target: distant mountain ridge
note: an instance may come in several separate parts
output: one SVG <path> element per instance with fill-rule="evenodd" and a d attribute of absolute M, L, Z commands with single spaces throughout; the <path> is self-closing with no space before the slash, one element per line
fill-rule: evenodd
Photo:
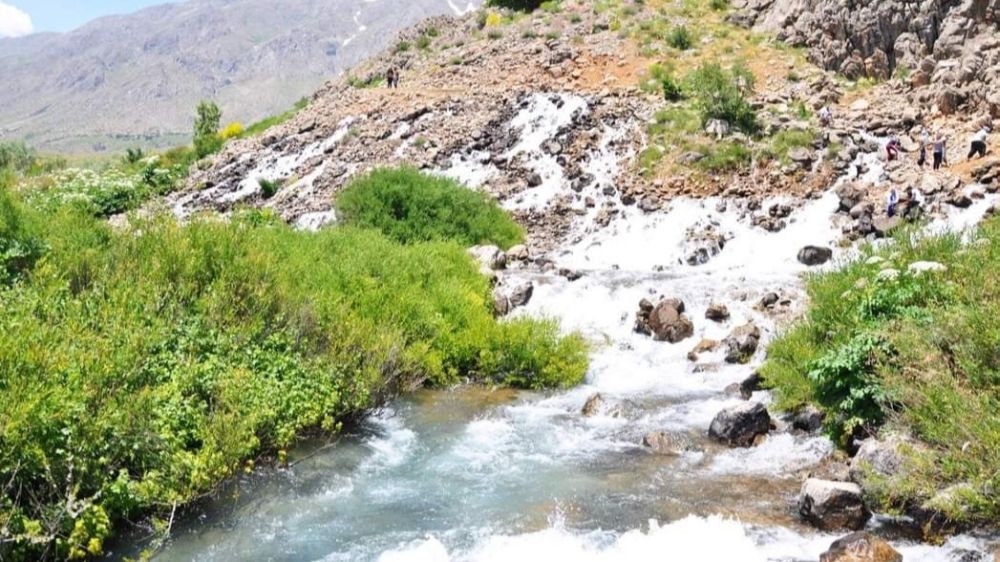
<path fill-rule="evenodd" d="M 193 108 L 199 99 L 213 98 L 222 107 L 225 121 L 250 122 L 284 110 L 330 78 L 386 47 L 400 30 L 428 16 L 462 13 L 480 4 L 482 0 L 190 0 L 185 3 L 156 6 L 128 15 L 104 17 L 65 34 L 44 33 L 15 39 L 0 39 L 0 72 L 5 86 L 0 89 L 0 139 L 22 139 L 42 150 L 74 153 L 122 150 L 126 146 L 164 147 L 189 140 Z"/>

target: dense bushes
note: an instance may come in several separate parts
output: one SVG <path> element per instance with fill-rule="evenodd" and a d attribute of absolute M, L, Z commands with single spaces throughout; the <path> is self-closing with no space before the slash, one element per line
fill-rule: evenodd
<path fill-rule="evenodd" d="M 908 469 L 867 490 L 874 505 L 883 509 L 914 507 L 939 513 L 954 522 L 995 522 L 1000 520 L 1000 501 L 995 492 L 1000 484 L 1000 379 L 1000 318 L 994 313 L 1000 305 L 1000 220 L 985 222 L 976 241 L 964 246 L 958 236 L 917 238 L 907 231 L 877 252 L 878 259 L 855 261 L 839 271 L 812 276 L 807 284 L 811 303 L 807 317 L 772 344 L 761 372 L 775 390 L 779 408 L 793 409 L 808 402 L 826 409 L 828 430 L 846 446 L 851 437 L 866 436 L 885 426 L 909 434 L 931 446 L 909 450 Z M 947 271 L 915 273 L 907 266 L 920 260 L 945 264 Z M 938 493 L 956 485 L 961 493 Z"/>
<path fill-rule="evenodd" d="M 758 133 L 759 125 L 755 111 L 746 97 L 753 92 L 755 81 L 753 73 L 746 66 L 738 64 L 727 70 L 716 64 L 703 64 L 688 77 L 689 88 L 695 100 L 704 124 L 713 118 L 725 121 L 734 128 L 749 134 Z"/>
<path fill-rule="evenodd" d="M 544 0 L 487 0 L 486 5 L 492 7 L 508 8 L 519 11 L 532 11 L 540 7 L 544 2 Z"/>
<path fill-rule="evenodd" d="M 403 243 L 438 240 L 453 240 L 466 246 L 490 243 L 506 248 L 521 241 L 523 237 L 522 229 L 484 194 L 465 188 L 453 180 L 427 175 L 410 168 L 376 170 L 354 181 L 336 197 L 337 213 L 346 224 L 377 229 L 391 238 Z"/>
<path fill-rule="evenodd" d="M 260 211 L 237 213 L 229 223 L 207 219 L 180 226 L 168 216 L 132 217 L 129 229 L 115 231 L 79 205 L 53 205 L 41 216 L 4 193 L 0 203 L 3 243 L 32 241 L 32 259 L 4 263 L 20 277 L 0 288 L 0 487 L 0 556 L 11 560 L 98 556 L 117 522 L 153 511 L 164 513 L 207 492 L 262 452 L 280 451 L 306 429 L 336 430 L 341 420 L 369 408 L 391 393 L 425 383 L 448 385 L 467 379 L 529 389 L 578 384 L 586 368 L 586 347 L 578 336 L 562 337 L 552 322 L 523 319 L 505 323 L 494 320 L 489 284 L 460 244 L 445 240 L 402 244 L 376 231 L 344 226 L 313 233 L 298 232 Z M 467 231 L 416 230 L 400 238 L 468 238 Z"/>

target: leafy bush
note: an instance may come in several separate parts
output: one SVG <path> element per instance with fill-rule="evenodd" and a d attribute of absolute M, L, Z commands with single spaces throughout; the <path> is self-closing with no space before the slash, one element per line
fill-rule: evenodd
<path fill-rule="evenodd" d="M 279 180 L 271 180 L 260 178 L 258 182 L 263 198 L 268 199 L 274 196 L 280 188 L 283 183 Z"/>
<path fill-rule="evenodd" d="M 194 142 L 195 150 L 199 158 L 203 158 L 220 150 L 224 143 L 223 139 L 218 136 L 222 112 L 216 103 L 209 101 L 201 101 L 196 108 L 196 115 L 194 129 Z"/>
<path fill-rule="evenodd" d="M 71 206 L 40 217 L 21 209 L 2 224 L 20 240 L 27 224 L 45 225 L 38 235 L 49 250 L 23 281 L 0 289 L 0 481 L 5 493 L 0 508 L 0 540 L 12 560 L 36 560 L 43 550 L 58 558 L 97 556 L 118 522 L 153 511 L 166 512 L 212 490 L 218 482 L 239 472 L 257 455 L 283 450 L 306 428 L 336 431 L 343 419 L 375 405 L 385 396 L 421 383 L 452 384 L 464 378 L 534 388 L 574 384 L 586 370 L 586 348 L 578 337 L 561 338 L 553 323 L 524 320 L 501 324 L 492 317 L 490 287 L 462 246 L 447 241 L 401 245 L 375 231 L 340 226 L 315 233 L 299 232 L 258 212 L 235 213 L 231 221 L 196 220 L 180 226 L 170 217 L 134 218 L 132 230 L 117 231 Z"/>
<path fill-rule="evenodd" d="M 687 50 L 692 47 L 694 40 L 693 36 L 686 26 L 681 25 L 673 28 L 667 37 L 667 42 L 670 46 L 679 50 Z"/>
<path fill-rule="evenodd" d="M 739 170 L 748 167 L 752 160 L 752 151 L 744 145 L 738 142 L 722 142 L 707 146 L 700 146 L 695 150 L 703 156 L 696 163 L 697 167 L 708 172 L 719 172 Z"/>
<path fill-rule="evenodd" d="M 0 142 L 0 170 L 7 169 L 17 172 L 22 173 L 30 169 L 36 162 L 37 156 L 34 150 L 30 148 L 22 142 Z"/>
<path fill-rule="evenodd" d="M 25 271 L 31 268 L 36 260 L 43 254 L 44 246 L 39 234 L 39 225 L 34 223 L 34 216 L 26 215 L 20 205 L 6 187 L 0 185 L 0 286 L 5 285 L 18 277 Z"/>
<path fill-rule="evenodd" d="M 145 155 L 144 151 L 140 148 L 128 148 L 123 158 L 123 163 L 131 165 L 136 164 L 143 159 Z"/>
<path fill-rule="evenodd" d="M 378 169 L 352 182 L 338 194 L 335 202 L 338 214 L 346 224 L 376 229 L 393 239 L 406 243 L 436 240 L 453 240 L 466 246 L 491 243 L 507 248 L 523 240 L 523 231 L 496 204 L 484 194 L 468 189 L 452 180 L 428 175 L 411 168 Z"/>
<path fill-rule="evenodd" d="M 671 76 L 667 75 L 661 79 L 662 90 L 665 100 L 670 101 L 678 101 L 684 98 L 683 91 L 680 84 Z"/>
<path fill-rule="evenodd" d="M 759 127 L 756 113 L 746 98 L 754 90 L 754 76 L 748 68 L 742 65 L 736 65 L 730 70 L 723 69 L 720 65 L 706 63 L 701 66 L 688 77 L 689 88 L 696 102 L 704 124 L 713 119 L 725 120 L 734 128 L 750 134 L 758 133 Z"/>

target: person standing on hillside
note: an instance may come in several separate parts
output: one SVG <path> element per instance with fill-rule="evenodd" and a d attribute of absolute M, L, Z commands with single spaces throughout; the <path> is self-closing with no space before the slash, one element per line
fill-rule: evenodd
<path fill-rule="evenodd" d="M 893 217 L 896 213 L 896 209 L 899 202 L 899 196 L 897 191 L 895 187 L 892 187 L 887 197 L 887 203 L 886 212 L 888 217 Z"/>
<path fill-rule="evenodd" d="M 930 143 L 929 133 L 924 126 L 921 131 L 920 149 L 919 151 L 918 166 L 922 168 L 927 161 L 927 150 Z"/>
<path fill-rule="evenodd" d="M 833 120 L 833 116 L 832 111 L 828 106 L 824 105 L 819 112 L 819 118 L 820 124 L 824 127 L 831 127 Z"/>
<path fill-rule="evenodd" d="M 946 143 L 947 139 L 939 133 L 936 137 L 933 144 L 933 169 L 938 170 L 946 160 Z"/>
<path fill-rule="evenodd" d="M 967 159 L 972 159 L 976 154 L 979 157 L 985 157 L 987 149 L 986 141 L 990 132 L 990 127 L 983 127 L 972 137 L 970 151 Z"/>
<path fill-rule="evenodd" d="M 397 87 L 398 81 L 398 70 L 393 66 L 388 69 L 386 76 L 388 88 L 393 89 Z"/>

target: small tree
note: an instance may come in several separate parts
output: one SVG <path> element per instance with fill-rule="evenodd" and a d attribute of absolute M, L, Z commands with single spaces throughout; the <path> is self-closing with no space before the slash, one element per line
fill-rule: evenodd
<path fill-rule="evenodd" d="M 215 102 L 202 100 L 197 106 L 194 130 L 194 143 L 197 156 L 201 158 L 218 151 L 224 143 L 218 134 L 220 127 L 222 112 Z"/>

